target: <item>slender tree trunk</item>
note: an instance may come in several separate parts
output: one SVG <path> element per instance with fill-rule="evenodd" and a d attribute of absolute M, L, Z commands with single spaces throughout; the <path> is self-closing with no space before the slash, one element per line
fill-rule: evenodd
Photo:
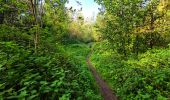
<path fill-rule="evenodd" d="M 34 35 L 34 43 L 35 55 L 37 53 L 38 43 L 39 27 L 38 18 L 37 20 L 38 16 L 37 18 L 38 14 L 38 0 L 31 0 L 32 11 L 34 18 L 34 25 L 36 25 L 36 31 Z"/>
<path fill-rule="evenodd" d="M 139 44 L 138 39 L 139 41 L 139 35 L 137 35 L 135 41 L 136 41 L 135 45 L 135 49 L 136 55 L 138 55 L 139 49 Z"/>
<path fill-rule="evenodd" d="M 150 42 L 150 48 L 152 49 L 154 44 L 155 44 L 153 43 L 154 41 L 153 41 L 153 31 L 154 31 L 154 15 L 153 15 L 153 12 L 151 11 L 150 15 L 151 15 L 151 20 L 150 20 L 150 31 L 151 31 L 150 37 L 151 38 L 149 42 Z M 151 9 L 152 10 L 152 9 Z"/>
<path fill-rule="evenodd" d="M 4 16 L 4 14 L 2 13 L 0 13 L 0 24 L 3 24 Z"/>

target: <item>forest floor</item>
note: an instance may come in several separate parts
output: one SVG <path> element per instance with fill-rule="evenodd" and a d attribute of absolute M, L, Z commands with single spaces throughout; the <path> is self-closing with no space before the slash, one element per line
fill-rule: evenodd
<path fill-rule="evenodd" d="M 97 72 L 95 68 L 92 64 L 90 60 L 90 57 L 93 51 L 91 50 L 88 56 L 87 57 L 87 61 L 86 59 L 87 64 L 89 67 L 89 68 L 93 75 L 100 89 L 100 91 L 104 99 L 105 100 L 117 100 L 117 97 L 116 96 L 111 89 L 107 84 L 100 76 Z"/>

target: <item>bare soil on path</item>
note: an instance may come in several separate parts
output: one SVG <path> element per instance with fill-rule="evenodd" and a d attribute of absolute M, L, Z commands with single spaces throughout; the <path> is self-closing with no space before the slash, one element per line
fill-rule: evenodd
<path fill-rule="evenodd" d="M 87 61 L 86 59 L 87 65 L 88 65 L 90 70 L 92 73 L 94 77 L 97 82 L 98 85 L 100 89 L 100 91 L 104 99 L 105 100 L 118 100 L 116 96 L 111 89 L 103 79 L 102 81 L 102 79 L 99 74 L 98 74 L 96 70 L 92 64 L 90 60 L 90 57 L 92 53 L 92 49 L 91 51 L 87 57 Z"/>

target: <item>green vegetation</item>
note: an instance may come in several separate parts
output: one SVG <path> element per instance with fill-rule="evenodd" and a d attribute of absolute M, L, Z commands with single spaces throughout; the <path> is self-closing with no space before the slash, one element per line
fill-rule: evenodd
<path fill-rule="evenodd" d="M 8 1 L 0 0 L 2 7 L 0 10 L 0 47 L 0 99 L 3 100 L 14 99 L 25 100 L 42 100 L 40 99 L 47 100 L 82 100 L 87 99 L 96 100 L 100 100 L 101 97 L 96 84 L 85 62 L 86 61 L 86 57 L 89 51 L 88 47 L 84 44 L 70 44 L 73 42 L 78 42 L 78 40 L 68 42 L 69 38 L 69 17 L 66 12 L 64 8 L 65 1 L 53 0 L 52 2 L 48 1 L 42 3 L 41 1 L 38 3 L 39 0 L 26 0 L 20 1 L 12 0 Z M 53 3 L 57 5 L 55 7 Z"/>
<path fill-rule="evenodd" d="M 156 49 L 150 50 L 145 53 L 139 55 L 138 58 L 130 57 L 127 59 L 123 59 L 123 57 L 119 54 L 115 52 L 111 49 L 107 48 L 106 43 L 107 42 L 102 42 L 104 43 L 98 43 L 94 45 L 94 52 L 91 58 L 91 59 L 97 70 L 101 73 L 103 77 L 110 85 L 120 98 L 125 100 L 129 100 L 136 99 L 134 100 L 143 99 L 151 99 L 165 100 L 169 97 L 170 91 L 170 78 L 169 80 L 170 74 L 170 62 L 170 58 L 169 60 L 170 54 L 170 49 Z"/>
<path fill-rule="evenodd" d="M 97 2 L 105 7 L 106 11 L 98 15 L 96 25 L 99 29 L 100 34 L 102 37 L 101 41 L 94 44 L 93 47 L 93 54 L 91 58 L 92 61 L 99 73 L 101 73 L 103 78 L 108 82 L 120 99 L 127 100 L 152 100 L 150 99 L 159 100 L 166 100 L 170 98 L 170 63 L 170 50 L 168 44 L 170 43 L 169 38 L 170 31 L 168 27 L 170 21 L 168 17 L 169 17 L 170 5 L 167 0 L 159 0 L 161 1 L 153 0 L 116 0 L 112 1 L 108 0 L 96 0 Z"/>
<path fill-rule="evenodd" d="M 77 85 L 81 87 L 79 91 L 82 93 L 78 94 L 84 96 L 88 99 L 95 100 L 100 100 L 101 98 L 99 93 L 98 95 L 98 86 L 97 86 L 95 81 L 92 76 L 92 75 L 88 69 L 88 67 L 86 63 L 86 58 L 90 50 L 88 46 L 85 44 L 82 43 L 78 44 L 72 44 L 66 45 L 65 50 L 66 48 L 66 53 L 70 56 L 68 57 L 73 59 L 71 60 L 74 64 L 75 66 L 73 67 L 77 68 L 78 72 L 77 72 L 78 74 L 72 79 L 76 79 L 75 82 Z M 84 98 L 79 98 L 82 99 Z M 73 75 L 72 77 L 74 77 Z"/>
<path fill-rule="evenodd" d="M 0 0 L 0 100 L 16 99 L 23 100 L 42 100 L 102 100 L 101 93 L 99 93 L 99 88 L 94 79 L 86 63 L 86 58 L 92 48 L 93 51 L 91 61 L 100 75 L 109 84 L 120 100 L 168 100 L 170 97 L 170 30 L 169 26 L 170 22 L 170 2 L 167 0 L 93 0 L 102 6 L 98 15 L 95 22 L 86 22 L 81 12 L 83 8 L 77 10 L 65 7 L 65 5 L 68 0 Z"/>

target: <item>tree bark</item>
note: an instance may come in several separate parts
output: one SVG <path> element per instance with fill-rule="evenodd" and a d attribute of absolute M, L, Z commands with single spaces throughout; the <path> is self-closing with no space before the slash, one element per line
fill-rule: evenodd
<path fill-rule="evenodd" d="M 4 14 L 2 13 L 0 13 L 0 24 L 3 24 L 4 16 Z"/>

